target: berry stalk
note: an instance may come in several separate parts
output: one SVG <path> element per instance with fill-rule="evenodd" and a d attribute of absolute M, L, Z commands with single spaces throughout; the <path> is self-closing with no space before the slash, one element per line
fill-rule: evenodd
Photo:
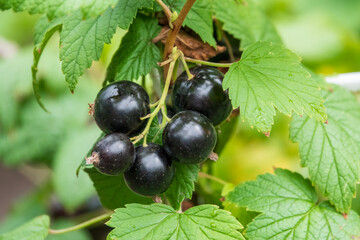
<path fill-rule="evenodd" d="M 145 128 L 141 134 L 133 138 L 130 139 L 133 140 L 133 144 L 135 144 L 141 140 L 144 137 L 144 141 L 143 146 L 147 146 L 146 139 L 147 141 L 147 136 L 151 126 L 151 124 L 153 120 L 157 115 L 160 110 L 162 111 L 163 115 L 163 121 L 161 125 L 165 125 L 166 123 L 169 119 L 165 113 L 165 103 L 168 92 L 172 78 L 172 76 L 176 62 L 180 55 L 180 53 L 177 49 L 176 46 L 173 50 L 172 57 L 171 56 L 172 61 L 170 63 L 169 70 L 166 79 L 164 88 L 161 96 L 156 107 L 153 112 L 149 115 L 149 119 L 147 124 Z"/>
<path fill-rule="evenodd" d="M 109 212 L 91 219 L 82 223 L 68 228 L 60 229 L 49 229 L 49 234 L 61 234 L 70 232 L 75 231 L 80 229 L 85 228 L 99 222 L 106 220 L 112 216 L 113 212 Z"/>
<path fill-rule="evenodd" d="M 220 67 L 227 68 L 231 66 L 233 64 L 231 63 L 219 63 L 211 62 L 195 59 L 190 58 L 188 57 L 184 57 L 185 61 L 187 62 L 199 64 L 204 65 L 216 67 Z"/>

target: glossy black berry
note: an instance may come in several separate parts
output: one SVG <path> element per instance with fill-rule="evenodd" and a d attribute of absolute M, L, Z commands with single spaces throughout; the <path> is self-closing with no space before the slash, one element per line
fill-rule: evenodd
<path fill-rule="evenodd" d="M 92 157 L 87 159 L 87 163 L 92 163 L 97 170 L 102 173 L 108 175 L 118 175 L 123 173 L 129 169 L 133 164 L 135 160 L 135 150 L 133 145 L 128 136 L 124 134 L 120 133 L 111 133 L 100 139 L 95 145 L 92 151 Z"/>
<path fill-rule="evenodd" d="M 212 152 L 215 146 L 217 138 L 216 132 L 214 127 L 208 119 L 203 115 L 197 112 L 191 111 L 183 111 L 178 113 L 177 113 L 167 125 L 164 130 L 163 135 L 163 144 L 166 151 L 173 159 L 182 163 L 191 164 L 199 163 L 207 159 Z"/>
<path fill-rule="evenodd" d="M 210 119 L 215 126 L 221 123 L 229 116 L 232 111 L 232 106 L 227 91 L 224 91 L 222 87 L 223 73 L 215 68 L 207 67 L 195 67 L 190 69 L 190 72 L 194 75 L 194 79 L 188 80 L 187 72 L 183 72 L 177 79 L 174 85 L 172 96 L 172 102 L 174 107 L 177 112 L 185 110 L 192 110 L 201 113 Z"/>
<path fill-rule="evenodd" d="M 135 162 L 131 168 L 124 174 L 125 181 L 129 188 L 136 193 L 145 196 L 154 196 L 163 192 L 166 191 L 172 182 L 174 177 L 174 167 L 170 158 L 165 151 L 162 146 L 157 144 L 151 143 L 147 147 L 140 146 L 136 148 L 136 155 Z"/>
<path fill-rule="evenodd" d="M 101 89 L 95 100 L 94 111 L 94 117 L 97 124 L 105 133 L 114 132 L 118 132 L 126 134 L 130 136 L 134 136 L 140 133 L 145 127 L 148 119 L 142 120 L 140 118 L 145 116 L 150 113 L 149 101 L 149 97 L 144 88 L 137 84 L 129 81 L 121 81 L 119 82 L 115 82 Z"/>

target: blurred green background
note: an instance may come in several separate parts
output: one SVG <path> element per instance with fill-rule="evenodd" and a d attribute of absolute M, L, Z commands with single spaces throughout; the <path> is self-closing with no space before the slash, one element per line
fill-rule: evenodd
<path fill-rule="evenodd" d="M 44 213 L 52 214 L 54 226 L 60 228 L 86 219 L 102 211 L 91 182 L 83 172 L 77 179 L 74 172 L 100 132 L 88 114 L 87 104 L 92 102 L 101 86 L 106 68 L 124 33 L 119 30 L 115 36 L 111 45 L 107 45 L 99 62 L 94 62 L 91 69 L 81 78 L 75 93 L 71 94 L 66 85 L 60 68 L 58 34 L 53 37 L 46 48 L 39 65 L 39 76 L 41 80 L 41 96 L 50 113 L 45 113 L 35 101 L 32 90 L 30 68 L 32 64 L 33 32 L 34 25 L 39 16 L 30 16 L 25 13 L 0 12 L 0 234 L 7 231 L 32 218 Z M 327 75 L 338 73 L 360 71 L 360 0 L 354 0 L 256 0 L 264 9 L 275 24 L 286 45 L 302 57 L 304 64 L 315 72 Z M 235 184 L 248 180 L 255 179 L 257 175 L 272 171 L 274 167 L 287 168 L 307 176 L 307 168 L 301 168 L 299 163 L 298 146 L 288 140 L 290 118 L 278 114 L 270 138 L 252 129 L 246 124 L 235 118 L 219 128 L 219 144 L 217 148 L 220 158 L 217 163 L 208 162 L 202 168 L 220 178 Z M 210 202 L 220 204 L 220 196 L 221 186 L 202 179 L 197 186 L 198 194 L 196 198 L 197 203 Z M 95 227 L 89 232 L 85 230 L 61 236 L 52 236 L 48 239 L 100 239 L 107 230 Z M 353 209 L 360 213 L 360 197 L 354 200 Z"/>

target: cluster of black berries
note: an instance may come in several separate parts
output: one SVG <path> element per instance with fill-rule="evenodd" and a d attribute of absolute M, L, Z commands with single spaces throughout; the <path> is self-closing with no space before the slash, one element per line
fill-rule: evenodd
<path fill-rule="evenodd" d="M 136 136 L 144 130 L 148 120 L 142 118 L 150 113 L 150 107 L 149 97 L 145 90 L 138 84 L 128 81 L 115 82 L 103 88 L 96 97 L 94 108 L 94 117 L 97 124 L 107 135 L 98 141 L 92 150 L 92 157 L 88 158 L 88 163 L 92 163 L 99 172 L 108 175 L 116 175 L 123 174 L 128 187 L 138 194 L 146 196 L 154 196 L 167 190 L 174 177 L 174 167 L 171 160 L 186 164 L 197 164 L 207 159 L 215 147 L 217 136 L 214 126 L 224 121 L 232 111 L 232 106 L 227 93 L 222 87 L 223 74 L 215 68 L 201 67 L 195 67 L 189 70 L 195 76 L 190 81 L 185 71 L 176 80 L 172 94 L 172 102 L 176 113 L 163 131 L 163 146 L 153 143 L 143 146 L 134 147 L 129 137 Z"/>

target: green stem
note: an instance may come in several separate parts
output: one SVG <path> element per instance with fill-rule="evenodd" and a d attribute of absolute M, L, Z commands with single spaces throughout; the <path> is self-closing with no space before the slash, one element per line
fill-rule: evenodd
<path fill-rule="evenodd" d="M 174 82 L 177 78 L 177 74 L 179 63 L 179 61 L 176 61 L 175 64 L 173 72 L 173 80 Z"/>
<path fill-rule="evenodd" d="M 156 103 L 150 103 L 150 108 L 156 107 L 158 105 L 159 101 L 154 102 Z"/>
<path fill-rule="evenodd" d="M 192 75 L 185 60 L 185 57 L 183 53 L 184 52 L 180 52 L 180 58 L 182 62 L 186 72 L 188 76 L 188 80 L 190 80 L 194 77 L 193 73 Z"/>
<path fill-rule="evenodd" d="M 160 0 L 156 0 L 159 5 L 160 5 L 164 12 L 169 22 L 169 25 L 171 29 L 173 28 L 172 19 L 172 13 L 170 9 L 168 7 L 164 2 Z"/>
<path fill-rule="evenodd" d="M 216 177 L 203 172 L 199 172 L 198 175 L 200 178 L 204 178 L 212 180 L 221 184 L 224 185 L 228 184 L 229 183 L 221 179 Z"/>
<path fill-rule="evenodd" d="M 234 63 L 217 63 L 200 60 L 190 58 L 186 57 L 185 56 L 185 61 L 193 63 L 205 65 L 209 66 L 218 67 L 229 67 Z"/>
<path fill-rule="evenodd" d="M 150 129 L 152 121 L 156 117 L 158 113 L 165 104 L 166 99 L 171 81 L 172 77 L 172 75 L 176 61 L 179 56 L 179 51 L 175 50 L 174 51 L 173 56 L 173 60 L 170 64 L 168 73 L 166 79 L 165 85 L 161 96 L 158 104 L 151 114 L 147 124 L 145 128 L 141 134 L 133 138 L 130 139 L 133 140 L 133 144 L 135 144 L 141 140 L 144 136 L 144 141 L 143 146 L 147 146 L 146 139 L 147 139 L 147 135 Z M 167 115 L 163 116 L 166 121 L 168 119 L 166 119 Z"/>
<path fill-rule="evenodd" d="M 113 213 L 114 212 L 109 212 L 104 214 L 89 220 L 82 223 L 68 228 L 60 229 L 49 229 L 49 234 L 61 234 L 70 232 L 75 231 L 80 229 L 85 228 L 94 224 L 105 220 L 109 218 Z"/>

